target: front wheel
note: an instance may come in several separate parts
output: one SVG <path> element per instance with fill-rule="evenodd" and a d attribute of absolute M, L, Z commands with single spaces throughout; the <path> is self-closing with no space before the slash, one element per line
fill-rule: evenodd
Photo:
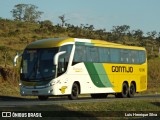
<path fill-rule="evenodd" d="M 74 83 L 72 87 L 71 93 L 72 94 L 67 97 L 71 100 L 75 100 L 78 99 L 79 91 L 79 85 L 78 87 L 77 83 Z"/>
<path fill-rule="evenodd" d="M 38 99 L 42 101 L 44 101 L 48 99 L 48 96 L 38 96 Z"/>

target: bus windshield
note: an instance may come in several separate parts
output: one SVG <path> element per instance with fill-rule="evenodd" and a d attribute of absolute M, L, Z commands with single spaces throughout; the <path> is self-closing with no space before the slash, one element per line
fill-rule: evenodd
<path fill-rule="evenodd" d="M 23 54 L 22 57 L 21 70 L 21 74 L 20 76 L 21 80 L 30 81 L 47 81 L 52 79 L 55 78 L 56 72 L 56 66 L 52 63 L 54 63 L 54 57 L 57 52 L 58 52 L 58 48 L 54 48 L 50 49 L 26 49 Z"/>

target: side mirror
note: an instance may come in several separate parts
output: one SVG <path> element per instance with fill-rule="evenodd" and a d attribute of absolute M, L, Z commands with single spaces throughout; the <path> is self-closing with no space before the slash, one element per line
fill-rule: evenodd
<path fill-rule="evenodd" d="M 54 60 L 54 65 L 58 65 L 58 61 L 59 57 L 60 56 L 66 53 L 66 51 L 61 51 L 63 52 L 59 52 L 55 55 Z"/>
<path fill-rule="evenodd" d="M 18 54 L 17 52 L 17 54 L 14 58 L 13 63 L 15 67 L 17 64 L 17 60 L 21 55 L 22 57 L 22 54 Z"/>

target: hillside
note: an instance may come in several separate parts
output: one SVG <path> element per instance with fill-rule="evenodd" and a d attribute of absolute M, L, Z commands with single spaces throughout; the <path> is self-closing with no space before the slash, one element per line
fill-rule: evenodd
<path fill-rule="evenodd" d="M 131 31 L 125 32 L 127 31 L 117 32 L 116 33 L 116 28 L 111 32 L 107 32 L 103 29 L 96 30 L 93 25 L 84 25 L 76 26 L 68 24 L 64 27 L 60 25 L 54 25 L 49 21 L 48 20 L 35 23 L 16 21 L 1 18 L 0 21 L 0 81 L 2 84 L 0 85 L 3 90 L 3 91 L 0 89 L 2 95 L 5 94 L 12 94 L 13 90 L 12 92 L 10 91 L 6 92 L 4 86 L 8 86 L 11 88 L 13 87 L 18 93 L 18 91 L 16 87 L 18 87 L 18 77 L 19 79 L 18 70 L 19 72 L 18 67 L 14 69 L 12 62 L 16 52 L 22 52 L 27 45 L 33 41 L 45 38 L 56 37 L 70 37 L 83 38 L 100 39 L 112 42 L 128 45 L 144 46 L 147 50 L 149 63 L 148 68 L 148 75 L 149 73 L 148 81 L 149 81 L 148 85 L 148 89 L 147 93 L 157 93 L 160 89 L 159 87 L 158 89 L 158 84 L 160 80 L 160 62 L 159 53 L 160 39 L 158 36 L 157 38 L 150 36 L 144 36 L 135 34 L 131 34 Z M 14 83 L 14 87 L 10 85 Z"/>

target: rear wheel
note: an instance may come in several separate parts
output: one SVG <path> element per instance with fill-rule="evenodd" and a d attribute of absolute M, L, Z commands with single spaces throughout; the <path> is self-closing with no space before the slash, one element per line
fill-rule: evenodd
<path fill-rule="evenodd" d="M 122 92 L 120 93 L 116 93 L 115 96 L 117 98 L 126 98 L 128 95 L 129 91 L 128 84 L 124 82 L 122 85 Z"/>
<path fill-rule="evenodd" d="M 48 96 L 38 96 L 38 99 L 42 101 L 44 101 L 48 99 Z"/>
<path fill-rule="evenodd" d="M 123 83 L 122 87 L 122 91 L 121 95 L 122 93 L 122 98 L 126 98 L 128 96 L 129 90 L 127 83 Z"/>
<path fill-rule="evenodd" d="M 128 97 L 134 97 L 134 95 L 136 91 L 136 90 L 135 86 L 132 82 L 129 89 Z"/>
<path fill-rule="evenodd" d="M 74 83 L 72 87 L 71 93 L 72 94 L 67 97 L 71 100 L 75 100 L 78 99 L 79 91 L 79 85 L 78 87 L 77 83 Z"/>

